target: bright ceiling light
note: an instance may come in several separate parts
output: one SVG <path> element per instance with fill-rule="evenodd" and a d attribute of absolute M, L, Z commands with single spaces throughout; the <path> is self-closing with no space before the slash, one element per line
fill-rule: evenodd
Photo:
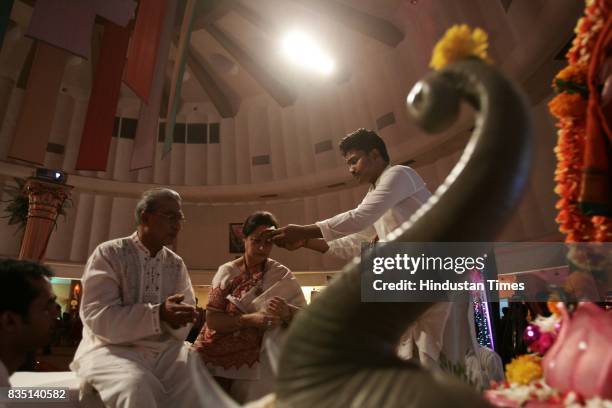
<path fill-rule="evenodd" d="M 285 54 L 292 62 L 296 64 L 326 75 L 330 74 L 334 71 L 335 65 L 331 58 L 319 46 L 313 38 L 302 32 L 294 31 L 287 34 L 284 38 L 282 43 L 282 47 Z"/>

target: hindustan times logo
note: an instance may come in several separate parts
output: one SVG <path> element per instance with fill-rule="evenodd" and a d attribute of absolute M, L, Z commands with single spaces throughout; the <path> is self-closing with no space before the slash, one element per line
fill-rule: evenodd
<path fill-rule="evenodd" d="M 393 257 L 373 257 L 373 267 L 372 272 L 378 275 L 391 270 L 402 270 L 408 272 L 412 275 L 420 270 L 425 271 L 431 270 L 438 271 L 452 271 L 459 274 L 475 269 L 482 271 L 485 267 L 486 254 L 480 257 L 451 257 L 429 256 L 422 255 L 415 257 L 404 254 L 397 254 Z"/>

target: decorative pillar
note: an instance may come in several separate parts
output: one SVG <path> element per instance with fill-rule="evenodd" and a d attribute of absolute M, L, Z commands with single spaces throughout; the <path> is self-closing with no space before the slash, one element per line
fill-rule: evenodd
<path fill-rule="evenodd" d="M 71 186 L 43 181 L 36 178 L 28 178 L 24 187 L 24 193 L 28 195 L 29 203 L 28 218 L 20 250 L 19 258 L 40 261 L 44 258 L 49 239 L 55 225 L 59 210 L 65 201 L 70 195 Z"/>

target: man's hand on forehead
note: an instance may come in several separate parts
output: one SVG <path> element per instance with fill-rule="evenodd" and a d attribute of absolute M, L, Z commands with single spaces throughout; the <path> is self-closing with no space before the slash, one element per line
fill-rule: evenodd
<path fill-rule="evenodd" d="M 273 240 L 274 237 L 282 233 L 283 228 L 277 229 L 274 227 L 269 227 L 260 234 L 260 238 L 262 239 L 269 240 Z"/>
<path fill-rule="evenodd" d="M 274 231 L 266 231 L 268 237 L 278 246 L 282 247 L 293 244 L 298 241 L 305 239 L 304 232 L 305 234 L 304 226 L 300 225 L 290 224 L 286 226 L 278 229 Z"/>
<path fill-rule="evenodd" d="M 276 230 L 276 228 L 272 226 L 264 230 L 259 233 L 254 233 L 251 235 L 252 239 L 258 240 L 259 241 L 263 241 L 267 243 L 271 243 L 273 238 L 269 235 L 272 233 Z"/>

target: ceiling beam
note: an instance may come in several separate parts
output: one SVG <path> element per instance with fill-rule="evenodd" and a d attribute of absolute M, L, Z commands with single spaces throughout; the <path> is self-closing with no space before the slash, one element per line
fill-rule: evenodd
<path fill-rule="evenodd" d="M 260 56 L 262 50 L 258 50 L 259 54 L 257 56 L 251 55 L 248 51 L 244 49 L 232 38 L 222 31 L 214 24 L 206 25 L 207 30 L 217 42 L 229 52 L 232 56 L 268 93 L 281 107 L 285 107 L 293 105 L 296 99 L 296 93 L 286 85 L 279 81 L 277 73 L 272 73 L 269 68 L 264 65 Z"/>
<path fill-rule="evenodd" d="M 275 36 L 278 34 L 279 30 L 276 24 L 270 19 L 260 13 L 256 12 L 250 8 L 239 2 L 238 2 L 233 5 L 232 9 L 245 19 L 255 26 L 268 34 L 268 35 Z"/>
<path fill-rule="evenodd" d="M 239 0 L 208 0 L 206 1 L 199 1 L 196 10 L 196 16 L 193 21 L 192 30 L 195 31 L 206 28 L 207 25 L 212 24 L 230 12 L 233 7 Z"/>
<path fill-rule="evenodd" d="M 230 118 L 236 116 L 238 110 L 236 105 L 232 104 L 230 97 L 223 91 L 222 86 L 230 87 L 219 78 L 215 77 L 212 68 L 201 58 L 193 47 L 190 47 L 187 56 L 187 65 L 189 69 L 204 90 L 219 113 L 224 118 Z"/>
<path fill-rule="evenodd" d="M 325 16 L 333 21 L 336 21 L 355 31 L 359 32 L 391 47 L 396 47 L 404 38 L 404 34 L 394 25 L 388 21 L 371 15 L 334 0 L 291 0 L 294 2 Z"/>

